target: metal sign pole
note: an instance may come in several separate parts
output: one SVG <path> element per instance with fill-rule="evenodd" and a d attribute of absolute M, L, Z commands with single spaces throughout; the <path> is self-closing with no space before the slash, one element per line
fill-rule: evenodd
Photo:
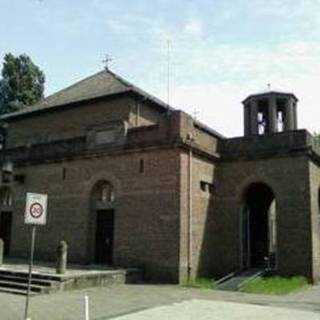
<path fill-rule="evenodd" d="M 28 279 L 27 294 L 25 308 L 25 315 L 24 320 L 30 320 L 29 313 L 29 305 L 32 277 L 33 260 L 34 256 L 36 225 L 46 225 L 47 207 L 47 195 L 45 194 L 27 193 L 26 198 L 25 223 L 25 224 L 33 226 L 32 227 L 31 247 L 30 251 L 29 274 Z"/>
<path fill-rule="evenodd" d="M 28 283 L 26 300 L 25 309 L 25 320 L 29 320 L 32 319 L 28 317 L 29 313 L 29 306 L 30 292 L 32 276 L 33 260 L 34 255 L 35 239 L 36 227 L 34 224 L 32 227 L 31 246 L 30 255 L 29 268 Z"/>

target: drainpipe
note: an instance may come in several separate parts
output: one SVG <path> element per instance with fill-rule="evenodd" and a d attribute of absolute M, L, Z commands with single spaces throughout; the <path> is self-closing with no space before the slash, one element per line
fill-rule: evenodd
<path fill-rule="evenodd" d="M 189 154 L 189 166 L 188 164 L 189 169 L 188 178 L 189 178 L 188 185 L 188 238 L 187 236 L 188 241 L 187 268 L 187 275 L 189 281 L 191 277 L 192 263 L 192 192 L 192 177 L 193 169 L 192 165 L 193 159 L 193 154 L 191 146 L 190 145 Z M 193 142 L 193 137 L 191 133 L 190 132 L 187 136 L 187 140 L 191 143 Z"/>

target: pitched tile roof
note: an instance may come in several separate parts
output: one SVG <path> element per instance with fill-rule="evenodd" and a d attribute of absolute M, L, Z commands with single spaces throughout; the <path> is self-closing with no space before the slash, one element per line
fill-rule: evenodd
<path fill-rule="evenodd" d="M 105 71 L 101 71 L 70 86 L 49 96 L 45 99 L 33 107 L 43 108 L 41 107 L 52 107 L 91 99 L 128 90 L 128 86 L 120 81 L 109 72 Z"/>
<path fill-rule="evenodd" d="M 122 93 L 129 92 L 134 92 L 145 97 L 146 98 L 151 100 L 162 107 L 167 109 L 171 109 L 167 104 L 130 83 L 109 70 L 103 70 L 74 84 L 51 95 L 34 105 L 15 112 L 3 115 L 0 119 L 9 119 L 39 111 L 43 111 L 49 109 L 56 108 L 75 103 Z"/>
<path fill-rule="evenodd" d="M 74 84 L 51 95 L 45 98 L 38 103 L 32 106 L 26 107 L 18 111 L 0 116 L 0 120 L 8 120 L 44 111 L 61 108 L 67 105 L 83 102 L 118 94 L 132 92 L 154 103 L 158 107 L 167 111 L 173 111 L 174 109 L 161 100 L 151 95 L 109 70 L 103 70 Z M 198 125 L 209 133 L 222 138 L 224 137 L 214 130 L 197 121 L 196 121 Z"/>

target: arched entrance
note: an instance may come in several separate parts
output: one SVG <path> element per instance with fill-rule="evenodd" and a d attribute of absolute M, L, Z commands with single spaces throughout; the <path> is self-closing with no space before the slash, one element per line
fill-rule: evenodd
<path fill-rule="evenodd" d="M 96 217 L 95 232 L 95 248 L 94 253 L 95 263 L 102 264 L 112 265 L 113 261 L 113 254 L 114 232 L 114 189 L 111 183 L 107 181 L 99 181 L 93 188 L 91 196 L 93 211 Z"/>
<path fill-rule="evenodd" d="M 263 183 L 253 183 L 248 187 L 244 196 L 244 204 L 242 229 L 243 267 L 248 268 L 275 267 L 276 259 L 276 202 L 274 194 L 270 187 Z"/>
<path fill-rule="evenodd" d="M 317 195 L 318 201 L 318 219 L 319 229 L 320 227 L 320 188 L 319 186 Z"/>
<path fill-rule="evenodd" d="M 12 221 L 12 193 L 9 187 L 3 187 L 1 188 L 0 189 L 0 237 L 4 242 L 4 256 L 8 256 L 10 252 L 11 235 Z"/>

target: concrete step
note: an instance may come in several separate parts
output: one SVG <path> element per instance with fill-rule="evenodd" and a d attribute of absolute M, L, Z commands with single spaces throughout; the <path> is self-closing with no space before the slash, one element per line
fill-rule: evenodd
<path fill-rule="evenodd" d="M 24 297 L 27 293 L 28 292 L 24 289 L 8 288 L 4 287 L 0 287 L 0 292 L 5 293 L 17 295 L 24 295 Z M 30 296 L 35 296 L 38 294 L 36 293 L 31 291 L 30 294 Z"/>
<path fill-rule="evenodd" d="M 49 293 L 53 293 L 59 291 L 82 289 L 93 287 L 98 287 L 129 283 L 140 283 L 143 278 L 143 274 L 140 269 L 132 268 L 127 269 L 94 270 L 83 271 L 82 269 L 79 273 L 69 273 L 65 275 L 48 274 L 44 274 L 37 272 L 32 272 L 31 291 L 36 294 Z M 0 290 L 6 292 L 11 290 L 20 294 L 26 294 L 28 283 L 28 272 L 14 267 L 11 269 L 4 267 L 0 269 Z"/>
<path fill-rule="evenodd" d="M 0 288 L 9 288 L 25 290 L 26 291 L 28 286 L 27 283 L 20 283 L 13 281 L 0 281 Z M 30 287 L 30 291 L 38 293 L 44 293 L 48 292 L 50 288 L 37 285 L 31 285 Z"/>
<path fill-rule="evenodd" d="M 13 281 L 19 283 L 28 283 L 28 277 L 24 277 L 8 274 L 2 274 L 0 271 L 0 281 Z M 52 286 L 55 282 L 55 281 L 44 280 L 40 279 L 34 279 L 32 274 L 32 277 L 31 284 L 43 286 L 48 287 L 48 286 Z"/>
<path fill-rule="evenodd" d="M 0 291 L 15 294 L 26 295 L 28 286 L 28 272 L 19 271 L 11 270 L 0 270 Z M 59 289 L 60 278 L 53 276 L 49 275 L 45 275 L 33 273 L 31 281 L 30 291 L 33 295 L 36 294 L 55 292 Z"/>
<path fill-rule="evenodd" d="M 60 281 L 61 277 L 57 275 L 52 274 L 42 274 L 33 272 L 32 274 L 32 278 L 35 279 L 47 280 L 52 281 Z M 12 275 L 17 276 L 23 278 L 28 278 L 28 272 L 26 271 L 22 271 L 10 270 L 6 269 L 6 270 L 0 268 L 0 275 Z"/>

